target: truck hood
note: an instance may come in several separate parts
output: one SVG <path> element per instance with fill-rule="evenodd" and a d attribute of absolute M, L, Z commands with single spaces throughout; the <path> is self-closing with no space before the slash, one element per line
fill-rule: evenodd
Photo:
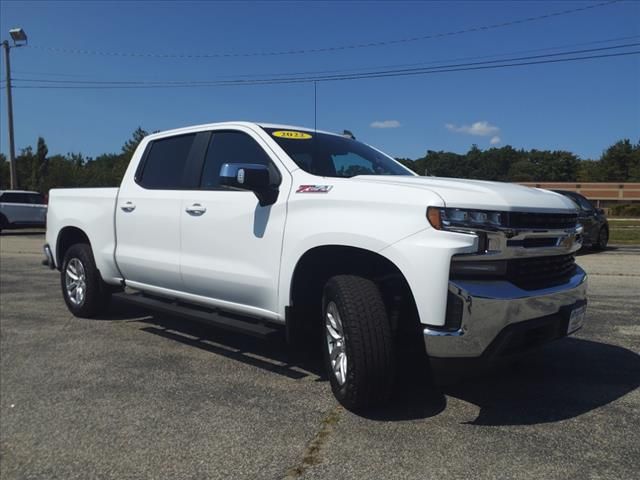
<path fill-rule="evenodd" d="M 413 176 L 376 176 L 362 175 L 351 178 L 355 181 L 387 184 L 404 187 L 424 189 L 434 193 L 441 197 L 447 207 L 451 207 L 508 211 L 524 211 L 545 213 L 566 212 L 575 213 L 575 207 L 571 201 L 562 195 L 547 190 L 500 182 L 433 177 Z"/>

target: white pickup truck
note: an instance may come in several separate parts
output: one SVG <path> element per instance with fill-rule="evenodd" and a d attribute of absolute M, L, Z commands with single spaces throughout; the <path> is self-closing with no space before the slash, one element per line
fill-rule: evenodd
<path fill-rule="evenodd" d="M 574 261 L 574 253 L 581 247 L 581 230 L 573 203 L 562 195 L 543 190 L 502 183 L 418 176 L 384 153 L 349 136 L 287 126 L 230 121 L 151 134 L 139 144 L 119 188 L 50 190 L 45 252 L 49 266 L 60 270 L 63 297 L 72 314 L 88 318 L 100 313 L 113 293 L 146 306 L 256 335 L 264 335 L 284 326 L 289 338 L 321 342 L 332 391 L 341 403 L 354 411 L 385 402 L 392 392 L 398 352 L 415 339 L 430 357 L 501 357 L 568 335 L 581 327 L 585 315 L 587 282 L 585 273 Z"/>

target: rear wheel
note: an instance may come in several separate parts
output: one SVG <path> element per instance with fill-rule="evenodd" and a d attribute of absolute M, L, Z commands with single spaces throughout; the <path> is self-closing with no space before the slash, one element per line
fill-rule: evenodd
<path fill-rule="evenodd" d="M 381 293 L 374 282 L 366 278 L 349 275 L 340 275 L 330 279 L 324 288 L 323 301 L 324 335 L 323 343 L 325 362 L 333 393 L 339 402 L 347 408 L 355 411 L 386 403 L 391 395 L 395 371 L 395 359 L 390 325 Z"/>
<path fill-rule="evenodd" d="M 594 249 L 595 248 L 598 250 L 605 250 L 607 246 L 609 237 L 609 232 L 607 228 L 603 226 L 600 230 L 598 234 L 598 237 L 594 245 Z"/>
<path fill-rule="evenodd" d="M 95 263 L 91 248 L 88 244 L 75 244 L 68 249 L 64 257 L 61 272 L 61 284 L 64 300 L 72 314 L 79 317 L 92 318 L 102 311 L 107 305 L 111 294 L 110 290 L 101 277 Z"/>

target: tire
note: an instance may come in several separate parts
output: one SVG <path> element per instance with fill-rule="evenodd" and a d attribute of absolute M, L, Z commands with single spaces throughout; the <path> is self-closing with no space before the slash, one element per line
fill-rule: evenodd
<path fill-rule="evenodd" d="M 374 282 L 366 278 L 349 275 L 339 275 L 331 278 L 325 286 L 323 296 L 323 342 L 324 358 L 333 393 L 338 401 L 349 410 L 358 411 L 385 404 L 391 395 L 395 374 L 395 358 L 394 345 L 387 313 L 380 291 Z"/>
<path fill-rule="evenodd" d="M 93 318 L 107 307 L 112 292 L 103 281 L 95 264 L 91 248 L 88 244 L 81 243 L 72 245 L 65 254 L 61 271 L 61 286 L 64 299 L 69 310 L 75 316 L 85 318 Z M 75 281 L 75 288 L 72 286 Z"/>
<path fill-rule="evenodd" d="M 9 225 L 8 221 L 4 215 L 2 214 L 0 214 L 0 232 L 3 230 L 7 229 L 8 225 Z"/>
<path fill-rule="evenodd" d="M 597 240 L 594 244 L 594 248 L 597 250 L 605 250 L 607 246 L 609 238 L 609 232 L 607 228 L 603 226 L 599 231 Z"/>

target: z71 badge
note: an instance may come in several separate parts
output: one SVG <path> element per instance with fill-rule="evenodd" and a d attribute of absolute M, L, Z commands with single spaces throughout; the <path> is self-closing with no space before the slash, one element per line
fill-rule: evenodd
<path fill-rule="evenodd" d="M 332 185 L 301 185 L 297 188 L 296 193 L 328 193 L 332 189 Z"/>

